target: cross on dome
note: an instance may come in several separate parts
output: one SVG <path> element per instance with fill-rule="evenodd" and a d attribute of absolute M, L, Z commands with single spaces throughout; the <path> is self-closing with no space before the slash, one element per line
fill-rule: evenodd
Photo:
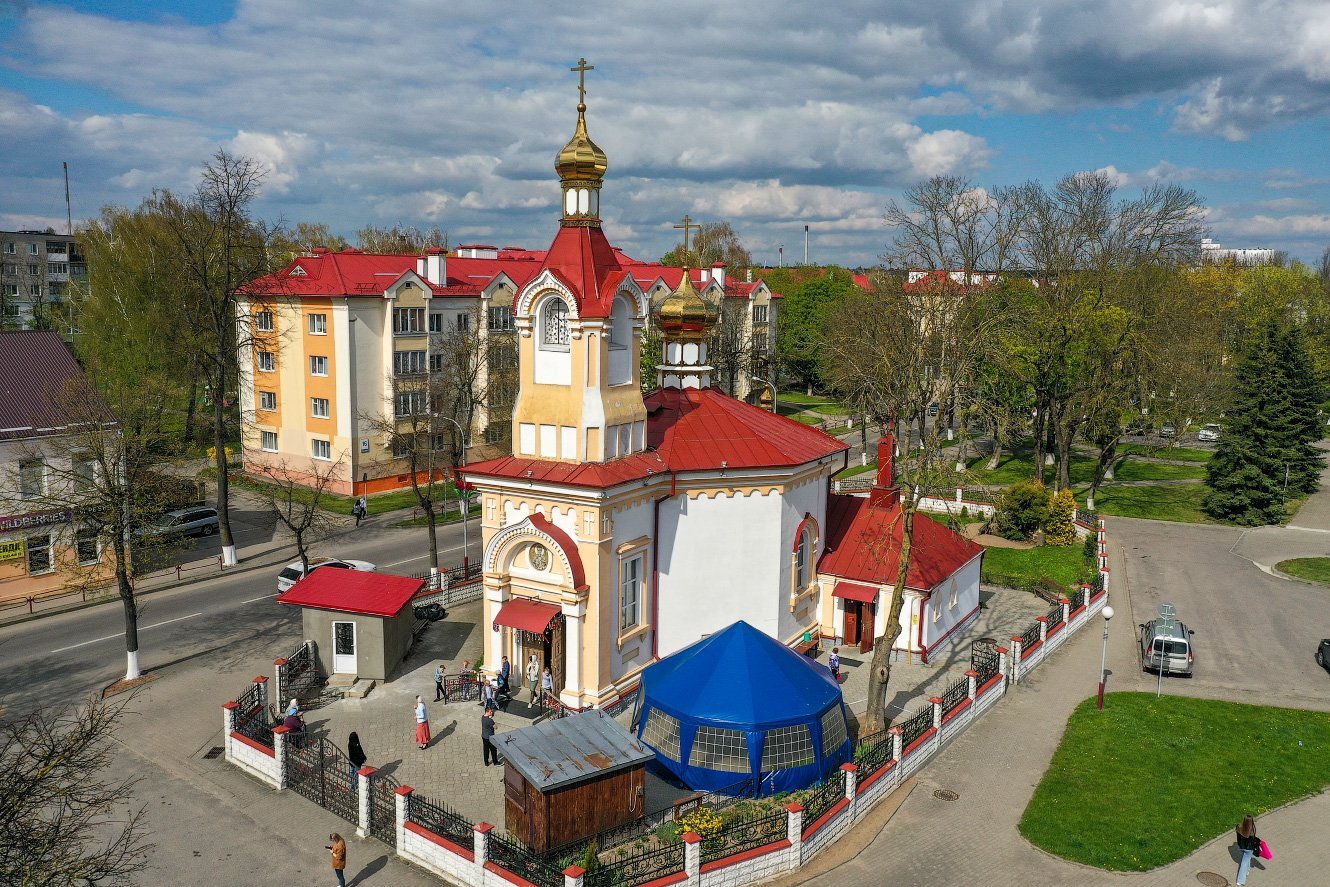
<path fill-rule="evenodd" d="M 579 64 L 569 69 L 579 74 L 579 102 L 577 106 L 578 116 L 574 135 L 556 157 L 555 169 L 560 178 L 563 191 L 563 212 L 561 223 L 562 227 L 599 227 L 599 189 L 608 168 L 607 155 L 590 138 L 586 127 L 585 72 L 595 69 L 581 57 Z"/>
<path fill-rule="evenodd" d="M 672 225 L 674 229 L 683 229 L 684 233 L 683 248 L 683 259 L 687 260 L 689 252 L 689 239 L 690 229 L 694 229 L 700 231 L 701 225 L 693 223 L 689 215 L 685 214 L 681 224 Z"/>

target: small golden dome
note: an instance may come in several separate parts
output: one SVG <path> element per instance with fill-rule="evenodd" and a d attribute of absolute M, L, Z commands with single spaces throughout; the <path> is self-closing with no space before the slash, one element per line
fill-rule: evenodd
<path fill-rule="evenodd" d="M 590 138 L 586 127 L 585 116 L 586 104 L 579 103 L 576 129 L 570 141 L 557 155 L 555 169 L 562 180 L 602 180 L 608 169 L 607 156 Z"/>
<path fill-rule="evenodd" d="M 681 282 L 673 293 L 664 300 L 660 307 L 658 317 L 660 328 L 667 337 L 702 338 L 717 319 L 718 311 L 697 292 L 691 280 L 690 269 L 684 267 Z"/>

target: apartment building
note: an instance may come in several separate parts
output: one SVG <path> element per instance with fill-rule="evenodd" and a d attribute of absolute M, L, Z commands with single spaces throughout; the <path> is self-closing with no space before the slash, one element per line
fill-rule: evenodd
<path fill-rule="evenodd" d="M 453 428 L 464 429 L 466 462 L 510 452 L 512 406 L 517 392 L 517 335 L 513 320 L 513 296 L 541 270 L 546 252 L 468 243 L 449 253 L 434 248 L 422 256 L 371 254 L 352 249 L 334 252 L 320 248 L 248 286 L 240 295 L 242 451 L 247 470 L 277 470 L 313 484 L 316 475 L 331 474 L 328 489 L 347 495 L 403 488 L 411 483 L 411 463 L 403 443 L 408 431 L 426 427 L 442 450 L 451 444 Z M 758 352 L 766 374 L 775 338 L 775 294 L 761 281 L 729 282 L 723 265 L 690 271 L 702 297 L 726 308 L 734 336 Z M 682 280 L 683 269 L 636 261 L 616 250 L 616 258 L 656 305 Z M 748 370 L 757 364 L 744 360 L 744 372 L 730 372 L 736 396 L 747 397 L 753 389 Z"/>
<path fill-rule="evenodd" d="M 0 328 L 31 328 L 44 311 L 58 305 L 68 296 L 71 284 L 86 281 L 87 267 L 74 238 L 49 232 L 27 231 L 9 232 L 0 230 Z"/>

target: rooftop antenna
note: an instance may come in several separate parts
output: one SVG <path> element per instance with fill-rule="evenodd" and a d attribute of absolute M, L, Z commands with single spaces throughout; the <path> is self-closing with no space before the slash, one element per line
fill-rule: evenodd
<path fill-rule="evenodd" d="M 64 179 L 65 197 L 67 212 L 67 234 L 72 237 L 72 214 L 70 200 L 69 177 L 68 162 L 62 162 L 64 174 Z"/>

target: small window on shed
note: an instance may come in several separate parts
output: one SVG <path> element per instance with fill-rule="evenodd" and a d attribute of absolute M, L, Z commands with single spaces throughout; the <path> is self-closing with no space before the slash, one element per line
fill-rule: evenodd
<path fill-rule="evenodd" d="M 813 748 L 810 731 L 805 723 L 766 731 L 764 739 L 761 770 L 767 772 L 811 764 L 814 760 Z"/>
<path fill-rule="evenodd" d="M 654 708 L 648 710 L 646 725 L 642 734 L 642 739 L 659 753 L 676 761 L 680 759 L 680 725 L 677 719 Z"/>
<path fill-rule="evenodd" d="M 690 752 L 689 765 L 712 770 L 745 773 L 750 771 L 746 733 L 739 730 L 699 726 Z"/>

